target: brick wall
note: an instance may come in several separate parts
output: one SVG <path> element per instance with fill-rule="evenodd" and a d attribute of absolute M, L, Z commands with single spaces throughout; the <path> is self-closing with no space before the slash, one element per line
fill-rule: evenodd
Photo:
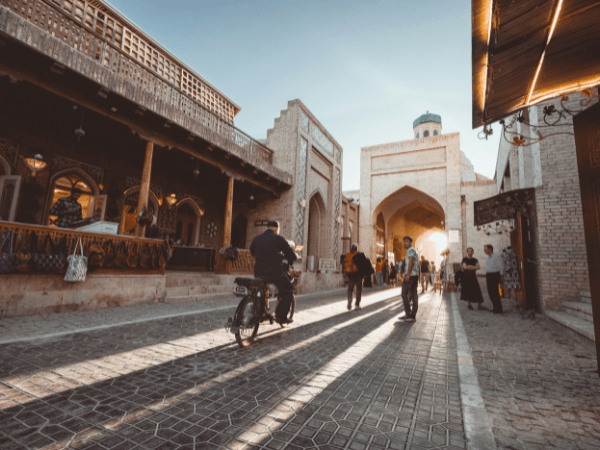
<path fill-rule="evenodd" d="M 557 310 L 561 302 L 578 300 L 580 291 L 584 290 L 589 291 L 589 277 L 586 248 L 584 234 L 583 216 L 574 136 L 562 134 L 545 139 L 540 142 L 540 155 L 543 185 L 536 190 L 536 212 L 537 220 L 533 223 L 537 240 L 535 251 L 539 272 L 537 281 L 542 309 Z M 572 94 L 567 104 L 570 109 L 577 110 L 581 108 L 580 103 L 582 97 L 578 94 Z M 560 111 L 560 99 L 555 99 L 537 106 L 537 114 L 541 121 L 544 107 L 553 103 Z M 562 122 L 568 125 L 560 128 L 565 131 L 573 132 L 571 116 Z"/>

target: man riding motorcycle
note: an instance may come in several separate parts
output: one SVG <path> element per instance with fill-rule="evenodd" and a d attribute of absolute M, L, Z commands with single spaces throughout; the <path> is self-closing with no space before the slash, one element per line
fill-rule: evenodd
<path fill-rule="evenodd" d="M 290 246 L 286 239 L 279 235 L 280 227 L 278 221 L 268 221 L 267 226 L 267 230 L 263 233 L 255 237 L 250 247 L 250 252 L 255 258 L 254 275 L 267 283 L 274 284 L 278 289 L 281 299 L 276 309 L 275 315 L 275 319 L 280 325 L 284 326 L 294 321 L 288 320 L 287 316 L 294 297 L 294 288 L 288 276 L 283 269 L 282 264 L 283 260 L 287 260 L 291 265 L 297 258 L 295 251 Z"/>

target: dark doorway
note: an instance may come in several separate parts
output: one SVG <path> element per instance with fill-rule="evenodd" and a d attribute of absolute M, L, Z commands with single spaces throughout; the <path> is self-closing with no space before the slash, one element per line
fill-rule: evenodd
<path fill-rule="evenodd" d="M 242 249 L 246 249 L 246 241 L 247 221 L 246 217 L 242 214 L 233 221 L 232 225 L 231 242 L 231 246 Z"/>

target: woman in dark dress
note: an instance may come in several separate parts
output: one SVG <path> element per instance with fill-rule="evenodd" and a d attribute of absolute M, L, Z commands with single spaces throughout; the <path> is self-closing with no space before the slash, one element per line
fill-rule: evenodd
<path fill-rule="evenodd" d="M 477 281 L 476 271 L 480 269 L 480 265 L 477 259 L 473 258 L 474 250 L 470 246 L 467 250 L 467 256 L 462 260 L 461 265 L 463 270 L 461 278 L 461 300 L 467 301 L 468 309 L 474 309 L 471 303 L 478 303 L 478 310 L 483 310 L 483 299 L 482 294 L 478 280 Z"/>

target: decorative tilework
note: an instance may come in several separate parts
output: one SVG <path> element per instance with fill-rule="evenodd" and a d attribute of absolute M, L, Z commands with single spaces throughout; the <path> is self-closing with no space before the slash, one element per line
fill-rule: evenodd
<path fill-rule="evenodd" d="M 301 125 L 302 129 L 306 132 L 308 133 L 309 131 L 309 119 L 307 115 L 303 112 L 302 111 Z"/>
<path fill-rule="evenodd" d="M 306 190 L 307 168 L 307 156 L 308 142 L 302 138 L 301 141 L 301 146 L 299 154 L 299 167 L 297 175 L 298 196 L 297 199 L 299 201 L 306 200 Z M 296 219 L 296 232 L 295 241 L 297 245 L 303 245 L 304 241 L 305 208 L 299 206 L 297 210 Z"/>
<path fill-rule="evenodd" d="M 18 149 L 16 145 L 11 142 L 1 139 L 0 140 L 0 153 L 7 159 L 11 166 L 14 166 L 16 163 L 18 153 Z"/>
<path fill-rule="evenodd" d="M 311 132 L 313 140 L 317 143 L 319 147 L 326 151 L 329 155 L 333 156 L 334 152 L 333 147 L 333 143 L 322 133 L 320 129 L 313 124 L 311 124 Z"/>
<path fill-rule="evenodd" d="M 103 182 L 104 170 L 99 167 L 87 164 L 68 158 L 60 156 L 54 156 L 52 159 L 52 170 L 55 172 L 61 170 L 73 168 L 79 168 L 85 172 L 98 184 L 102 184 Z"/>
<path fill-rule="evenodd" d="M 134 187 L 139 187 L 141 184 L 141 180 L 131 177 L 126 177 L 126 183 L 125 190 L 127 190 Z M 156 184 L 152 183 L 150 185 L 150 189 L 158 199 L 162 198 L 162 187 Z"/>
<path fill-rule="evenodd" d="M 337 262 L 338 255 L 340 235 L 339 237 L 340 225 L 338 221 L 338 217 L 340 217 L 340 186 L 341 176 L 340 171 L 337 167 L 335 170 L 334 191 L 334 199 L 335 205 L 334 209 L 335 213 L 334 239 L 334 244 L 333 248 L 334 252 L 334 257 Z"/>
<path fill-rule="evenodd" d="M 341 163 L 341 152 L 340 150 L 336 148 L 335 151 L 335 157 L 337 162 L 340 163 Z"/>

